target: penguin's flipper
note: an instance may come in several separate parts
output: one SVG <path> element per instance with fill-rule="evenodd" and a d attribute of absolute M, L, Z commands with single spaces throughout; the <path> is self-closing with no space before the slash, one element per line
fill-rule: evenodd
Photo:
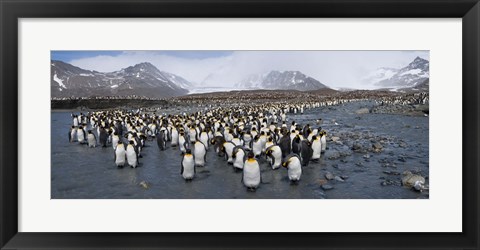
<path fill-rule="evenodd" d="M 276 165 L 275 164 L 275 156 L 274 158 L 272 154 L 271 160 L 272 158 L 272 166 Z"/>
<path fill-rule="evenodd" d="M 181 170 L 180 174 L 183 175 L 184 170 L 183 161 L 182 159 L 181 166 Z"/>

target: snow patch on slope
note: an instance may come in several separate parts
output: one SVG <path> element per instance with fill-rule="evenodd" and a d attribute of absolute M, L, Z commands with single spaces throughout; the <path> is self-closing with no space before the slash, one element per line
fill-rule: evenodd
<path fill-rule="evenodd" d="M 66 87 L 63 83 L 63 79 L 62 81 L 61 79 L 57 77 L 57 74 L 54 74 L 54 81 L 58 83 L 60 87 L 64 87 L 62 88 L 66 89 Z"/>

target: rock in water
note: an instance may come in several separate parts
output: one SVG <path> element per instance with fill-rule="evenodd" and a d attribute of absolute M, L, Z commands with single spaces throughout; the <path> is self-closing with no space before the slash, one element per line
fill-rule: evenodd
<path fill-rule="evenodd" d="M 322 185 L 326 184 L 327 182 L 328 184 L 328 181 L 323 179 L 321 179 L 320 181 L 319 179 L 319 184 Z"/>
<path fill-rule="evenodd" d="M 356 143 L 354 143 L 351 149 L 354 151 L 358 151 L 362 149 L 362 146 L 360 144 Z"/>
<path fill-rule="evenodd" d="M 326 185 L 323 185 L 321 186 L 323 190 L 329 190 L 333 189 L 333 186 L 325 184 Z"/>
<path fill-rule="evenodd" d="M 407 187 L 416 187 L 414 186 L 420 187 L 420 186 L 425 184 L 425 178 L 419 175 L 413 174 L 409 171 L 405 171 L 402 175 L 402 185 L 406 186 Z"/>
<path fill-rule="evenodd" d="M 333 174 L 329 172 L 326 172 L 325 177 L 327 180 L 331 180 L 335 178 Z"/>
<path fill-rule="evenodd" d="M 370 113 L 370 110 L 367 108 L 360 108 L 362 109 L 358 109 L 358 110 L 354 112 L 357 114 L 366 114 Z"/>
<path fill-rule="evenodd" d="M 330 138 L 332 139 L 331 140 L 335 142 L 340 140 L 340 138 L 335 136 L 334 136 Z"/>
<path fill-rule="evenodd" d="M 149 187 L 149 183 L 145 181 L 143 181 L 139 183 L 139 186 L 143 187 L 144 189 L 148 189 Z"/>
<path fill-rule="evenodd" d="M 382 150 L 383 149 L 383 145 L 382 147 L 381 143 L 377 142 L 372 144 L 372 149 L 373 147 L 374 151 L 378 152 Z"/>
<path fill-rule="evenodd" d="M 340 176 L 335 176 L 335 178 L 334 179 L 339 182 L 344 182 L 344 178 L 343 180 Z"/>

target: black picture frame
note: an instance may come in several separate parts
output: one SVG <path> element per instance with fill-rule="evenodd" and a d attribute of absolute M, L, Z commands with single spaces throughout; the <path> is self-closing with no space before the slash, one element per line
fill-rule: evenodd
<path fill-rule="evenodd" d="M 478 165 L 479 117 L 478 113 L 479 101 L 479 38 L 480 6 L 477 0 L 362 0 L 261 0 L 257 1 L 247 0 L 196 0 L 145 0 L 141 1 L 129 0 L 112 1 L 70 0 L 59 1 L 55 0 L 0 0 L 1 32 L 1 54 L 0 69 L 1 81 L 0 124 L 1 158 L 0 175 L 0 249 L 132 249 L 183 249 L 187 248 L 206 249 L 216 248 L 221 249 L 243 248 L 258 249 L 310 248 L 317 249 L 479 249 L 479 176 Z M 18 150 L 17 136 L 18 129 L 18 18 L 62 18 L 135 18 L 168 17 L 184 18 L 195 17 L 239 17 L 250 18 L 254 17 L 269 18 L 277 17 L 342 18 L 462 18 L 463 60 L 462 106 L 463 124 L 462 138 L 463 142 L 462 164 L 463 178 L 463 233 L 240 233 L 219 233 L 223 230 L 218 228 L 218 233 L 18 233 Z M 461 166 L 448 166 L 455 168 Z"/>

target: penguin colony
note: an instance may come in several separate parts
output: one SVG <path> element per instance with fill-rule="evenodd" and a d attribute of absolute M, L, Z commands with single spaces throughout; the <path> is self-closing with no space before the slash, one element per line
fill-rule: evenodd
<path fill-rule="evenodd" d="M 169 148 L 176 149 L 171 157 L 179 157 L 179 166 L 180 174 L 187 182 L 195 178 L 196 168 L 207 167 L 206 154 L 217 154 L 219 161 L 224 161 L 226 166 L 231 166 L 235 171 L 242 172 L 242 182 L 248 190 L 253 191 L 261 185 L 261 175 L 259 161 L 259 157 L 265 157 L 272 170 L 276 170 L 285 167 L 289 180 L 293 183 L 300 182 L 302 174 L 302 167 L 308 166 L 309 162 L 317 162 L 327 148 L 326 141 L 327 132 L 320 127 L 319 118 L 315 125 L 307 124 L 303 126 L 287 119 L 287 113 L 303 113 L 305 109 L 317 107 L 321 105 L 312 105 L 292 106 L 275 104 L 254 106 L 242 106 L 234 109 L 228 108 L 216 108 L 196 112 L 191 114 L 159 115 L 153 112 L 115 110 L 90 112 L 85 114 L 72 114 L 72 125 L 68 134 L 69 141 L 87 145 L 89 147 L 96 147 L 113 148 L 113 163 L 120 168 L 126 166 L 133 168 L 139 166 L 143 148 L 147 141 L 156 141 L 159 150 L 163 151 Z"/>

